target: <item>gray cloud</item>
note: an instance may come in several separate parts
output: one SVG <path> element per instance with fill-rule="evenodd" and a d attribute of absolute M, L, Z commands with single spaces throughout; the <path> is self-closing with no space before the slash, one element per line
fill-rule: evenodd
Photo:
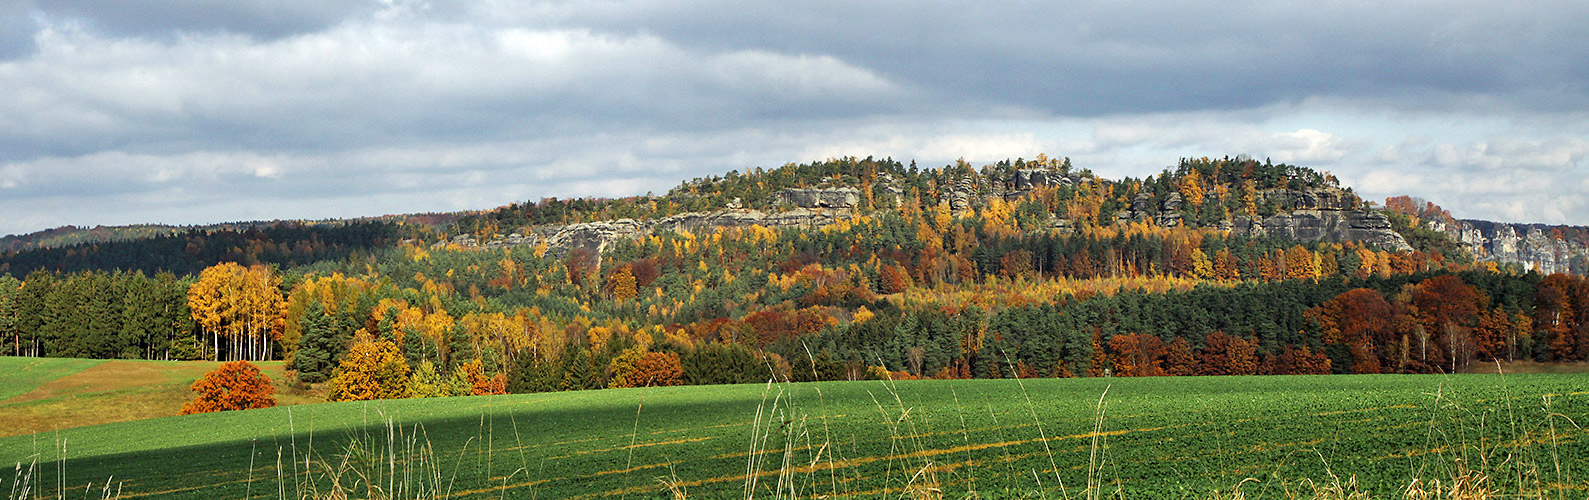
<path fill-rule="evenodd" d="M 284 0 L 262 1 L 150 0 L 132 2 L 113 0 L 50 0 L 33 3 L 32 7 L 38 15 L 48 18 L 75 21 L 96 32 L 118 37 L 171 39 L 183 34 L 202 33 L 234 33 L 262 39 L 273 39 L 322 30 L 353 16 L 367 15 L 382 10 L 382 5 L 372 0 Z"/>
<path fill-rule="evenodd" d="M 847 155 L 892 156 L 929 165 L 1050 153 L 1111 176 L 1146 176 L 1184 156 L 1247 154 L 1334 171 L 1369 197 L 1413 193 L 1446 205 L 1463 216 L 1588 223 L 1582 210 L 1549 210 L 1523 201 L 1544 193 L 1583 208 L 1589 112 L 1589 39 L 1579 25 L 1589 10 L 1584 2 L 1398 4 L 1335 2 L 1316 7 L 1243 1 L 1217 4 L 1083 2 L 977 6 L 937 1 L 899 4 L 826 1 L 794 4 L 711 1 L 522 2 L 516 1 L 37 1 L 0 5 L 0 157 L 0 234 L 69 223 L 206 222 L 253 218 L 347 216 L 485 207 L 546 196 L 625 195 L 664 190 L 683 179 L 730 170 Z"/>

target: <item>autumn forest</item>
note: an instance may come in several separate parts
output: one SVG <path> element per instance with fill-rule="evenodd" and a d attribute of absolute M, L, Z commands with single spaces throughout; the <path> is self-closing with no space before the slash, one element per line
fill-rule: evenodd
<path fill-rule="evenodd" d="M 1476 259 L 1427 226 L 1429 219 L 1450 217 L 1436 206 L 1392 198 L 1384 206 L 1360 200 L 1327 173 L 1243 157 L 1182 159 L 1176 167 L 1139 179 L 1105 180 L 1060 159 L 1042 157 L 975 167 L 965 163 L 925 169 L 887 159 L 840 159 L 694 179 L 664 194 L 614 199 L 539 200 L 468 214 L 192 230 L 0 254 L 0 339 L 8 356 L 150 359 L 285 360 L 298 385 L 324 387 L 332 400 L 420 397 L 666 385 L 815 380 L 1366 373 L 1453 373 L 1493 360 L 1577 361 L 1589 359 L 1589 280 Z M 803 210 L 784 193 L 799 191 L 853 193 L 853 200 L 807 210 L 834 216 L 820 224 L 728 224 L 647 231 L 588 246 L 532 237 L 562 226 L 621 220 L 649 221 L 719 210 L 776 213 Z M 1330 193 L 1333 210 L 1383 214 L 1406 248 L 1341 238 L 1289 238 L 1232 231 L 1232 222 L 1308 209 L 1288 193 Z"/>

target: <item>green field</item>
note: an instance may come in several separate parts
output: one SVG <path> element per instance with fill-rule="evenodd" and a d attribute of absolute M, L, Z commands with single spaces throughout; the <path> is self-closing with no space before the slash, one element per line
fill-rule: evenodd
<path fill-rule="evenodd" d="M 5 374 L 0 379 L 0 402 L 30 392 L 43 383 L 70 375 L 104 362 L 103 360 L 13 357 L 0 357 L 0 374 Z"/>
<path fill-rule="evenodd" d="M 1140 498 L 1205 498 L 1240 484 L 1246 498 L 1286 498 L 1286 491 L 1355 478 L 1375 498 L 1399 498 L 1410 480 L 1450 480 L 1466 467 L 1488 474 L 1490 487 L 1506 492 L 1570 489 L 1567 498 L 1582 498 L 1589 479 L 1589 433 L 1576 426 L 1589 423 L 1589 375 L 1549 375 L 1200 377 L 1117 379 L 980 380 L 705 386 L 315 405 L 126 422 L 0 439 L 0 461 L 21 464 L 37 494 L 52 498 L 63 483 L 70 497 L 101 496 L 106 481 L 123 498 L 327 498 L 335 480 L 354 497 L 567 498 L 660 498 L 676 487 L 692 498 L 799 497 L 964 497 L 974 490 L 980 498 L 1076 497 L 1088 490 Z M 6 476 L 0 490 L 9 491 L 17 482 Z"/>
<path fill-rule="evenodd" d="M 183 403 L 193 398 L 190 384 L 222 363 L 202 361 L 101 360 L 56 358 L 0 357 L 0 437 L 108 423 L 140 420 L 177 414 Z M 256 363 L 276 384 L 278 405 L 290 405 L 324 401 L 319 395 L 292 390 L 283 384 L 283 362 Z"/>

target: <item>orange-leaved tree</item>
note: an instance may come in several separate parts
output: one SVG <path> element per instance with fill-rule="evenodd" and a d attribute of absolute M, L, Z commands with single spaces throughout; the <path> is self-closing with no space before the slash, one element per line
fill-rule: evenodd
<path fill-rule="evenodd" d="M 396 344 L 386 340 L 375 341 L 366 337 L 355 344 L 344 357 L 330 382 L 329 400 L 338 401 L 407 398 L 410 394 L 410 369 Z"/>
<path fill-rule="evenodd" d="M 636 386 L 671 386 L 683 384 L 683 372 L 680 356 L 675 353 L 649 352 L 634 362 L 634 370 L 629 376 L 629 381 Z"/>
<path fill-rule="evenodd" d="M 488 395 L 507 394 L 506 383 L 507 383 L 506 374 L 498 373 L 493 376 L 485 374 L 483 370 L 483 361 L 477 358 L 458 366 L 457 371 L 459 378 L 465 381 L 470 388 L 470 395 Z"/>
<path fill-rule="evenodd" d="M 274 407 L 276 403 L 273 397 L 274 388 L 269 378 L 253 365 L 245 361 L 227 362 L 191 385 L 191 389 L 199 393 L 197 397 L 183 406 L 180 413 L 184 415 L 211 412 Z"/>

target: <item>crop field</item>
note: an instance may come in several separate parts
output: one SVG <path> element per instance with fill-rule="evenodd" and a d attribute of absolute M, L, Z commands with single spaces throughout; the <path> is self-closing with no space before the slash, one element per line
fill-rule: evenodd
<path fill-rule="evenodd" d="M 1523 375 L 1198 377 L 861 382 L 679 387 L 313 405 L 142 420 L 0 439 L 0 461 L 21 464 L 17 477 L 0 477 L 0 492 L 26 486 L 31 497 L 151 498 L 673 498 L 900 498 L 1072 498 L 1116 495 L 1129 498 L 1205 498 L 1239 488 L 1244 498 L 1312 498 L 1315 488 L 1359 489 L 1377 498 L 1401 498 L 1414 480 L 1426 490 L 1461 480 L 1503 493 L 1585 498 L 1589 481 L 1589 376 L 1576 374 Z"/>

